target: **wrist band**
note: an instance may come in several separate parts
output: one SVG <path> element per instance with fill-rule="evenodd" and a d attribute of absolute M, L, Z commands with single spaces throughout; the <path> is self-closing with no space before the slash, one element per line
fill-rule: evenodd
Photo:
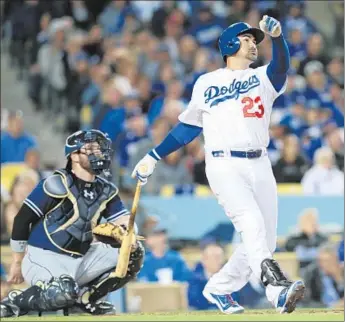
<path fill-rule="evenodd" d="M 13 252 L 17 252 L 20 253 L 25 252 L 27 245 L 27 241 L 23 240 L 15 240 L 11 239 L 10 241 L 10 245 Z"/>

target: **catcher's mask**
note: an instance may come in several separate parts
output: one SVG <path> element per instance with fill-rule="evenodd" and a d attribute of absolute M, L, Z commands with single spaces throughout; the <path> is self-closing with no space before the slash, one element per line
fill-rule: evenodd
<path fill-rule="evenodd" d="M 111 164 L 112 150 L 111 148 L 112 142 L 108 136 L 101 131 L 92 129 L 87 131 L 79 131 L 74 133 L 67 138 L 65 146 L 65 155 L 68 160 L 72 152 L 76 152 L 86 154 L 88 158 L 90 165 L 91 170 L 94 174 L 99 175 L 103 171 L 107 173 L 109 170 Z"/>

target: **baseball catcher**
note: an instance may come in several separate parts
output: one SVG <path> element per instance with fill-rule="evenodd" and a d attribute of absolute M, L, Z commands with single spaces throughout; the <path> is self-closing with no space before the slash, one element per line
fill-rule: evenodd
<path fill-rule="evenodd" d="M 11 239 L 11 247 L 14 254 L 8 280 L 15 285 L 24 281 L 31 286 L 27 290 L 13 290 L 0 305 L 0 317 L 7 317 L 24 315 L 30 311 L 40 312 L 62 310 L 66 312 L 69 308 L 78 307 L 88 313 L 96 315 L 115 313 L 115 309 L 112 304 L 101 300 L 107 294 L 120 288 L 136 276 L 142 266 L 144 250 L 139 237 L 132 245 L 128 270 L 124 279 L 109 274 L 115 270 L 117 263 L 119 248 L 125 235 L 129 214 L 118 195 L 117 187 L 101 176 L 102 172 L 108 172 L 111 162 L 111 140 L 99 130 L 90 130 L 76 132 L 67 138 L 65 147 L 66 167 L 55 171 L 52 175 L 41 181 L 27 198 L 15 218 Z"/>

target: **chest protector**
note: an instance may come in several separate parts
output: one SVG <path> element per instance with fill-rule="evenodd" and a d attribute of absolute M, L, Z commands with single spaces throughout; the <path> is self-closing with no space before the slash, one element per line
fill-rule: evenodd
<path fill-rule="evenodd" d="M 44 230 L 52 244 L 63 253 L 73 255 L 84 255 L 88 250 L 93 239 L 92 228 L 97 225 L 100 219 L 102 211 L 106 208 L 108 202 L 114 198 L 117 194 L 118 190 L 115 185 L 100 177 L 96 176 L 96 181 L 90 184 L 91 190 L 78 187 L 71 174 L 64 170 L 55 170 L 53 175 L 46 179 L 44 186 L 45 193 L 56 199 L 60 199 L 59 204 L 49 211 L 46 215 L 43 222 Z"/>

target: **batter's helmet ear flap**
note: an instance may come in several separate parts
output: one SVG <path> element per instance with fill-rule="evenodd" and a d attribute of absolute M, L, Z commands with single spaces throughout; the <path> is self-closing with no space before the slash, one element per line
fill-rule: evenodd
<path fill-rule="evenodd" d="M 240 49 L 241 43 L 239 38 L 237 37 L 235 37 L 229 41 L 227 47 L 228 45 L 228 47 L 230 51 L 235 53 Z M 226 62 L 227 55 L 225 55 L 224 57 L 223 55 L 224 62 Z"/>

